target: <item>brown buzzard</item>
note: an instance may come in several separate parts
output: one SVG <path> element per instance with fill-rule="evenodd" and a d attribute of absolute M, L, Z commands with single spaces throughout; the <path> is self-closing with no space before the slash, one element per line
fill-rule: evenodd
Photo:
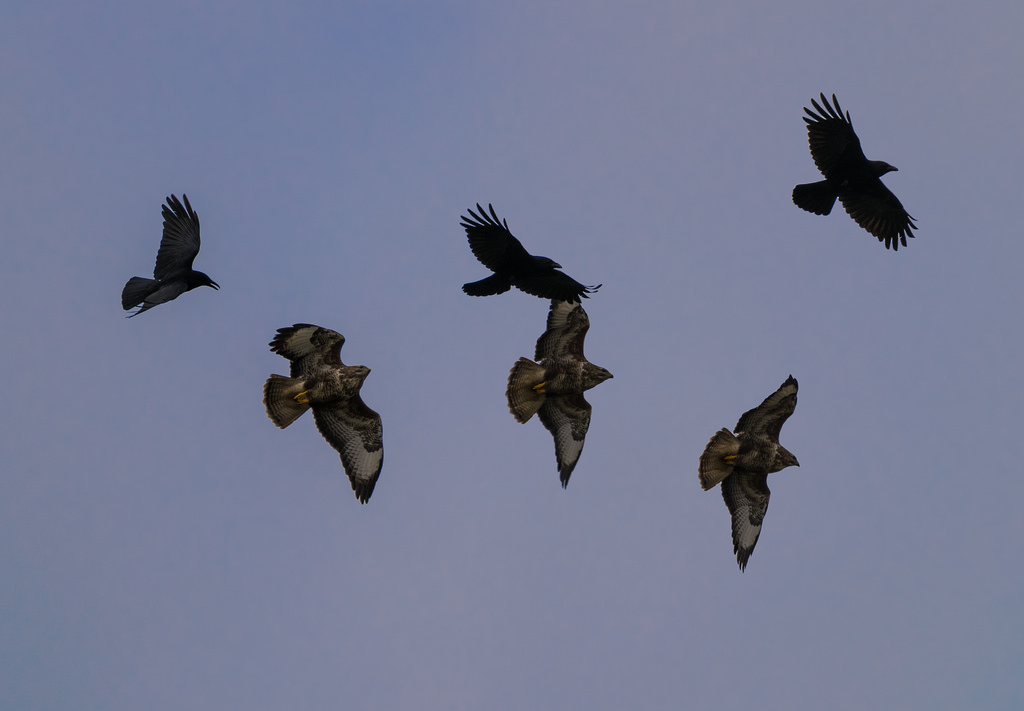
<path fill-rule="evenodd" d="M 833 93 L 832 107 L 822 92 L 820 96 L 825 108 L 812 99 L 816 114 L 805 107 L 809 146 L 813 160 L 826 179 L 815 183 L 798 185 L 794 188 L 792 197 L 795 204 L 805 210 L 820 215 L 829 215 L 837 197 L 857 224 L 896 251 L 900 244 L 907 246 L 907 237 L 914 237 L 915 224 L 896 196 L 882 182 L 879 177 L 898 168 L 884 162 L 868 160 L 863 153 L 848 112 L 844 115 Z"/>
<path fill-rule="evenodd" d="M 583 396 L 583 392 L 612 377 L 610 372 L 589 362 L 584 355 L 584 339 L 589 327 L 589 318 L 580 303 L 553 300 L 549 312 L 546 332 L 536 341 L 535 362 L 521 357 L 511 369 L 506 394 L 510 411 L 518 422 L 525 424 L 536 412 L 543 424 L 553 435 L 560 479 L 564 489 L 580 456 L 591 419 L 591 406 Z"/>
<path fill-rule="evenodd" d="M 723 428 L 711 438 L 699 460 L 699 477 L 702 488 L 708 490 L 721 482 L 722 494 L 731 515 L 734 548 L 741 571 L 745 568 L 758 539 L 771 492 L 767 485 L 767 475 L 791 466 L 799 466 L 798 459 L 779 443 L 780 428 L 794 411 L 797 400 L 798 382 L 790 375 L 777 391 L 768 397 L 757 407 L 743 414 L 736 425 L 734 434 Z"/>
<path fill-rule="evenodd" d="M 370 369 L 364 366 L 347 366 L 342 363 L 339 352 L 346 339 L 337 332 L 310 324 L 297 324 L 278 330 L 269 348 L 290 361 L 290 377 L 272 374 L 264 385 L 264 402 L 268 416 L 280 428 L 287 427 L 308 409 L 312 408 L 316 426 L 324 438 L 338 451 L 356 497 L 363 504 L 369 500 L 382 467 L 383 455 L 381 417 L 362 402 L 359 391 Z"/>
<path fill-rule="evenodd" d="M 483 296 L 504 293 L 514 286 L 527 293 L 541 298 L 576 302 L 599 289 L 601 285 L 594 287 L 584 286 L 559 270 L 562 266 L 548 258 L 530 255 L 509 230 L 506 222 L 498 219 L 493 207 L 489 204 L 490 216 L 477 204 L 478 214 L 469 209 L 470 218 L 463 216 L 461 225 L 465 228 L 471 249 L 480 262 L 495 273 L 488 278 L 463 285 L 464 292 L 473 296 Z"/>
<path fill-rule="evenodd" d="M 218 290 L 220 286 L 204 273 L 192 269 L 192 264 L 200 249 L 200 225 L 198 215 L 191 209 L 187 196 L 183 194 L 184 206 L 173 194 L 166 199 L 167 205 L 162 206 L 163 222 L 163 234 L 155 264 L 154 279 L 133 276 L 126 284 L 121 295 L 123 309 L 128 310 L 140 305 L 139 309 L 127 317 L 137 315 L 157 305 L 170 301 L 185 292 L 204 285 Z"/>

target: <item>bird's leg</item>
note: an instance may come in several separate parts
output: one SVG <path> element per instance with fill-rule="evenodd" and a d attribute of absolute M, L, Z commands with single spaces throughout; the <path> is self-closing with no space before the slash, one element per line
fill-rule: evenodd
<path fill-rule="evenodd" d="M 538 394 L 545 394 L 545 388 L 548 382 L 544 381 L 532 387 L 533 390 Z"/>
<path fill-rule="evenodd" d="M 294 396 L 294 400 L 298 403 L 303 405 L 308 404 L 308 397 L 307 399 L 308 390 L 305 390 Z"/>
<path fill-rule="evenodd" d="M 736 460 L 737 456 L 736 454 L 731 454 L 723 457 L 724 461 L 731 464 L 732 463 Z"/>

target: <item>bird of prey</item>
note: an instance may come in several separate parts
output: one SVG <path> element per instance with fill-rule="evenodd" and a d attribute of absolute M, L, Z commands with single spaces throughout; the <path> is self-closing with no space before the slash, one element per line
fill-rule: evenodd
<path fill-rule="evenodd" d="M 859 139 L 854 131 L 848 110 L 844 115 L 833 93 L 832 106 L 822 92 L 821 97 L 824 108 L 812 98 L 811 102 L 817 113 L 805 107 L 809 146 L 812 158 L 826 180 L 795 186 L 792 196 L 793 202 L 804 210 L 821 215 L 829 215 L 837 197 L 849 215 L 863 228 L 896 251 L 900 244 L 907 246 L 907 237 L 914 237 L 915 224 L 899 200 L 880 180 L 880 176 L 898 169 L 883 161 L 868 160 L 863 153 Z"/>
<path fill-rule="evenodd" d="M 546 330 L 537 341 L 534 357 L 537 363 L 522 357 L 511 367 L 506 394 L 510 411 L 518 422 L 526 423 L 535 412 L 554 438 L 556 458 L 563 488 L 565 488 L 580 456 L 591 419 L 591 406 L 583 396 L 583 392 L 614 376 L 608 370 L 590 363 L 584 355 L 584 340 L 589 327 L 589 319 L 581 304 L 567 301 L 552 300 Z"/>
<path fill-rule="evenodd" d="M 592 287 L 581 284 L 559 270 L 561 265 L 546 257 L 530 255 L 517 238 L 512 235 L 505 221 L 499 220 L 491 204 L 489 216 L 478 203 L 478 214 L 468 209 L 470 217 L 463 216 L 461 225 L 465 228 L 471 249 L 476 258 L 495 274 L 484 279 L 463 285 L 463 292 L 473 296 L 484 296 L 504 293 L 514 286 L 527 293 L 541 298 L 572 302 L 576 302 L 599 289 L 601 285 Z"/>
<path fill-rule="evenodd" d="M 272 374 L 264 385 L 264 402 L 268 416 L 280 428 L 286 428 L 308 409 L 312 408 L 316 426 L 326 441 L 338 451 L 356 497 L 363 504 L 369 500 L 381 470 L 383 461 L 382 424 L 380 415 L 365 405 L 358 392 L 371 369 L 364 366 L 345 366 L 340 359 L 340 350 L 345 341 L 344 336 L 332 330 L 301 322 L 288 328 L 279 329 L 269 348 L 290 361 L 290 377 Z"/>
<path fill-rule="evenodd" d="M 779 443 L 780 430 L 785 421 L 794 411 L 797 399 L 798 382 L 790 375 L 777 391 L 768 397 L 757 407 L 743 414 L 735 427 L 735 435 L 724 428 L 711 438 L 699 460 L 699 478 L 702 489 L 709 490 L 720 482 L 724 500 L 731 515 L 734 549 L 741 571 L 745 568 L 758 539 L 769 501 L 770 491 L 767 485 L 767 475 L 791 466 L 799 466 L 798 459 Z"/>
<path fill-rule="evenodd" d="M 163 222 L 163 234 L 156 260 L 153 279 L 133 277 L 126 283 L 121 296 L 123 310 L 129 310 L 142 304 L 129 318 L 160 304 L 170 301 L 185 292 L 201 286 L 209 286 L 217 290 L 220 286 L 204 273 L 192 269 L 192 264 L 200 249 L 200 225 L 198 216 L 192 209 L 187 197 L 183 194 L 184 205 L 173 195 L 166 199 L 167 205 L 162 206 Z"/>

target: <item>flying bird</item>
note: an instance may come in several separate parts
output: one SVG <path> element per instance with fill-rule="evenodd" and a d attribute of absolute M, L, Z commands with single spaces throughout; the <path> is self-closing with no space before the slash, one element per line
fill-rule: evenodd
<path fill-rule="evenodd" d="M 584 340 L 590 324 L 588 316 L 580 303 L 552 300 L 545 330 L 536 343 L 535 362 L 521 357 L 510 370 L 506 395 L 510 411 L 518 422 L 525 423 L 536 413 L 554 438 L 556 458 L 562 486 L 566 487 L 580 456 L 591 419 L 591 407 L 582 393 L 613 377 L 608 370 L 590 363 L 584 355 Z"/>
<path fill-rule="evenodd" d="M 291 327 L 279 329 L 269 348 L 290 361 L 290 377 L 272 374 L 264 385 L 264 402 L 268 416 L 280 428 L 287 427 L 311 407 L 315 423 L 322 436 L 339 453 L 356 498 L 364 504 L 369 500 L 381 470 L 383 461 L 382 424 L 380 415 L 365 405 L 358 392 L 371 369 L 364 366 L 345 366 L 340 359 L 340 350 L 346 339 L 339 332 L 309 324 L 296 324 Z"/>
<path fill-rule="evenodd" d="M 184 206 L 173 194 L 166 199 L 167 205 L 162 206 L 163 222 L 163 234 L 156 260 L 153 279 L 133 277 L 126 283 L 121 296 L 123 310 L 129 310 L 141 304 L 141 308 L 128 316 L 130 318 L 158 305 L 172 300 L 185 292 L 201 286 L 208 286 L 219 290 L 219 285 L 203 272 L 192 270 L 192 264 L 200 249 L 200 225 L 198 216 L 192 209 L 187 197 L 183 194 Z"/>
<path fill-rule="evenodd" d="M 489 216 L 478 203 L 478 214 L 468 209 L 470 217 L 463 216 L 460 224 L 465 228 L 471 249 L 476 258 L 495 274 L 484 279 L 463 285 L 463 292 L 473 296 L 484 296 L 504 293 L 514 286 L 527 293 L 541 298 L 570 302 L 578 302 L 589 294 L 597 291 L 601 286 L 584 286 L 559 270 L 561 265 L 546 257 L 530 255 L 517 238 L 512 235 L 506 221 L 500 220 L 489 203 Z"/>
<path fill-rule="evenodd" d="M 711 438 L 699 460 L 699 479 L 702 489 L 708 490 L 721 482 L 722 494 L 731 516 L 734 549 L 741 571 L 745 568 L 758 539 L 771 493 L 767 485 L 767 475 L 791 466 L 799 466 L 797 458 L 779 443 L 780 429 L 796 407 L 798 383 L 791 375 L 777 391 L 768 397 L 757 407 L 744 413 L 739 420 L 732 434 L 725 427 Z"/>
<path fill-rule="evenodd" d="M 896 251 L 900 244 L 907 246 L 907 238 L 916 236 L 912 232 L 916 225 L 899 200 L 880 180 L 880 176 L 898 169 L 887 162 L 868 160 L 862 151 L 859 139 L 854 131 L 848 110 L 844 115 L 833 93 L 832 106 L 822 92 L 821 97 L 824 108 L 812 98 L 811 102 L 817 113 L 805 107 L 809 146 L 812 158 L 826 180 L 795 186 L 792 196 L 793 202 L 804 210 L 821 215 L 829 215 L 837 197 L 849 215 L 863 228 Z"/>

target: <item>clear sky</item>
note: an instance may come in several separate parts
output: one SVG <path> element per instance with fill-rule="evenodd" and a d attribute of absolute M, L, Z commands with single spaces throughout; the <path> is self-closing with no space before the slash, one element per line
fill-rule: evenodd
<path fill-rule="evenodd" d="M 39 2 L 0 9 L 0 206 L 4 257 L 0 264 L 0 349 L 7 378 L 0 427 L 0 708 L 41 710 L 324 709 L 1018 709 L 1024 706 L 1024 600 L 1021 439 L 1024 110 L 1024 7 L 1020 3 L 340 2 Z M 508 370 L 542 333 L 549 303 L 516 291 L 486 299 L 464 296 L 460 285 L 488 275 L 470 252 L 458 218 L 478 202 L 492 204 L 530 251 L 553 258 L 583 284 L 605 284 L 585 305 L 592 321 L 586 355 L 616 376 L 589 393 L 594 419 L 568 490 L 560 488 L 551 438 L 538 421 L 516 424 L 503 399 Z M 345 334 L 344 362 L 371 367 L 362 398 L 384 418 L 385 466 L 369 505 L 358 505 L 335 453 L 306 416 L 284 432 L 271 425 L 261 402 L 263 380 L 288 365 L 266 347 L 278 327 L 315 322 Z M 837 93 L 869 155 L 900 168 L 883 179 L 918 221 L 918 237 L 893 254 L 838 209 L 820 218 L 791 204 L 792 185 L 819 179 L 808 151 L 802 110 L 820 92 Z M 738 571 L 721 493 L 699 488 L 696 462 L 707 440 L 794 374 L 800 400 L 780 439 L 802 464 L 771 476 L 771 508 L 745 574 Z M 127 321 L 118 298 L 128 277 L 152 275 L 165 196 L 185 192 L 202 220 L 203 247 L 195 265 L 220 283 Z"/>

